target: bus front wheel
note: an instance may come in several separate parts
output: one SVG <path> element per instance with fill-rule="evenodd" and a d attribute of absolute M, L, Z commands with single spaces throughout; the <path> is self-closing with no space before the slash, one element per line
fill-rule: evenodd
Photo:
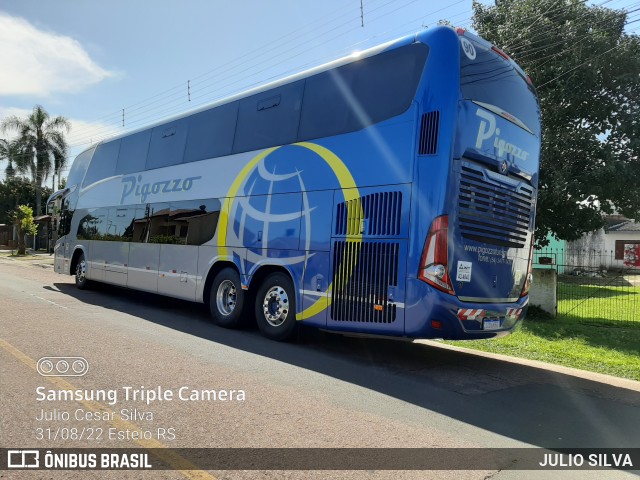
<path fill-rule="evenodd" d="M 294 339 L 298 327 L 296 319 L 295 293 L 291 279 L 283 273 L 277 272 L 269 275 L 262 284 L 256 294 L 255 313 L 258 326 L 262 334 L 267 338 L 278 341 L 290 341 Z"/>
<path fill-rule="evenodd" d="M 86 278 L 87 267 L 87 263 L 85 257 L 83 253 L 81 253 L 77 261 L 75 271 L 75 282 L 77 289 L 84 290 L 90 287 L 90 281 Z"/>
<path fill-rule="evenodd" d="M 210 289 L 209 306 L 211 315 L 217 325 L 226 328 L 238 328 L 242 326 L 244 322 L 243 316 L 245 293 L 242 288 L 239 274 L 235 269 L 227 267 L 223 269 L 215 276 Z"/>

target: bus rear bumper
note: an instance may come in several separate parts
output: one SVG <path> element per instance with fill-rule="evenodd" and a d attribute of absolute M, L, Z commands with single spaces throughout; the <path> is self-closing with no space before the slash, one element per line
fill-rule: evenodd
<path fill-rule="evenodd" d="M 408 304 L 405 313 L 405 335 L 414 338 L 473 339 L 495 338 L 510 334 L 525 317 L 528 305 L 528 296 L 519 299 L 515 302 L 501 303 L 477 302 L 463 302 L 455 296 L 441 292 L 419 280 L 415 280 L 414 291 L 412 297 L 419 299 L 416 303 Z"/>

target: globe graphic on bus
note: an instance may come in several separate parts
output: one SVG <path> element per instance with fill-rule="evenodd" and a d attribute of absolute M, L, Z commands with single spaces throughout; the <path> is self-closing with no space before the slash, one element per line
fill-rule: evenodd
<path fill-rule="evenodd" d="M 309 201 L 303 176 L 303 171 L 290 162 L 273 161 L 269 155 L 260 160 L 253 170 L 246 178 L 231 208 L 230 214 L 231 224 L 227 235 L 227 242 L 236 257 L 248 268 L 266 258 L 278 258 L 281 265 L 293 265 L 305 263 L 308 257 L 302 252 L 310 250 L 311 244 L 312 212 L 314 208 Z M 239 252 L 232 246 L 244 246 L 247 250 L 244 258 L 245 251 Z M 291 249 L 301 252 L 291 256 Z"/>

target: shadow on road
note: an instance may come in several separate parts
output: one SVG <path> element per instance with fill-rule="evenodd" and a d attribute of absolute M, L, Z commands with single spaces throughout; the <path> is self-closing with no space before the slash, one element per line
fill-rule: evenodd
<path fill-rule="evenodd" d="M 161 296 L 102 285 L 91 291 L 80 291 L 69 283 L 56 283 L 59 290 L 84 302 L 126 313 L 166 327 L 220 344 L 287 363 L 370 389 L 512 439 L 547 448 L 610 448 L 637 447 L 640 443 L 640 393 L 559 373 L 424 344 L 382 339 L 348 337 L 320 332 L 313 329 L 303 329 L 297 344 L 282 344 L 267 340 L 256 331 L 235 331 L 222 329 L 212 324 L 204 306 Z"/>

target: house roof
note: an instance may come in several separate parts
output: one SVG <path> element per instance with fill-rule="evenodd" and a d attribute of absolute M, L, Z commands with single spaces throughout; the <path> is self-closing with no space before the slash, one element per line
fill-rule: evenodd
<path fill-rule="evenodd" d="M 620 221 L 614 224 L 607 227 L 607 232 L 640 232 L 640 223 L 636 223 L 634 220 L 626 219 L 624 221 Z"/>

